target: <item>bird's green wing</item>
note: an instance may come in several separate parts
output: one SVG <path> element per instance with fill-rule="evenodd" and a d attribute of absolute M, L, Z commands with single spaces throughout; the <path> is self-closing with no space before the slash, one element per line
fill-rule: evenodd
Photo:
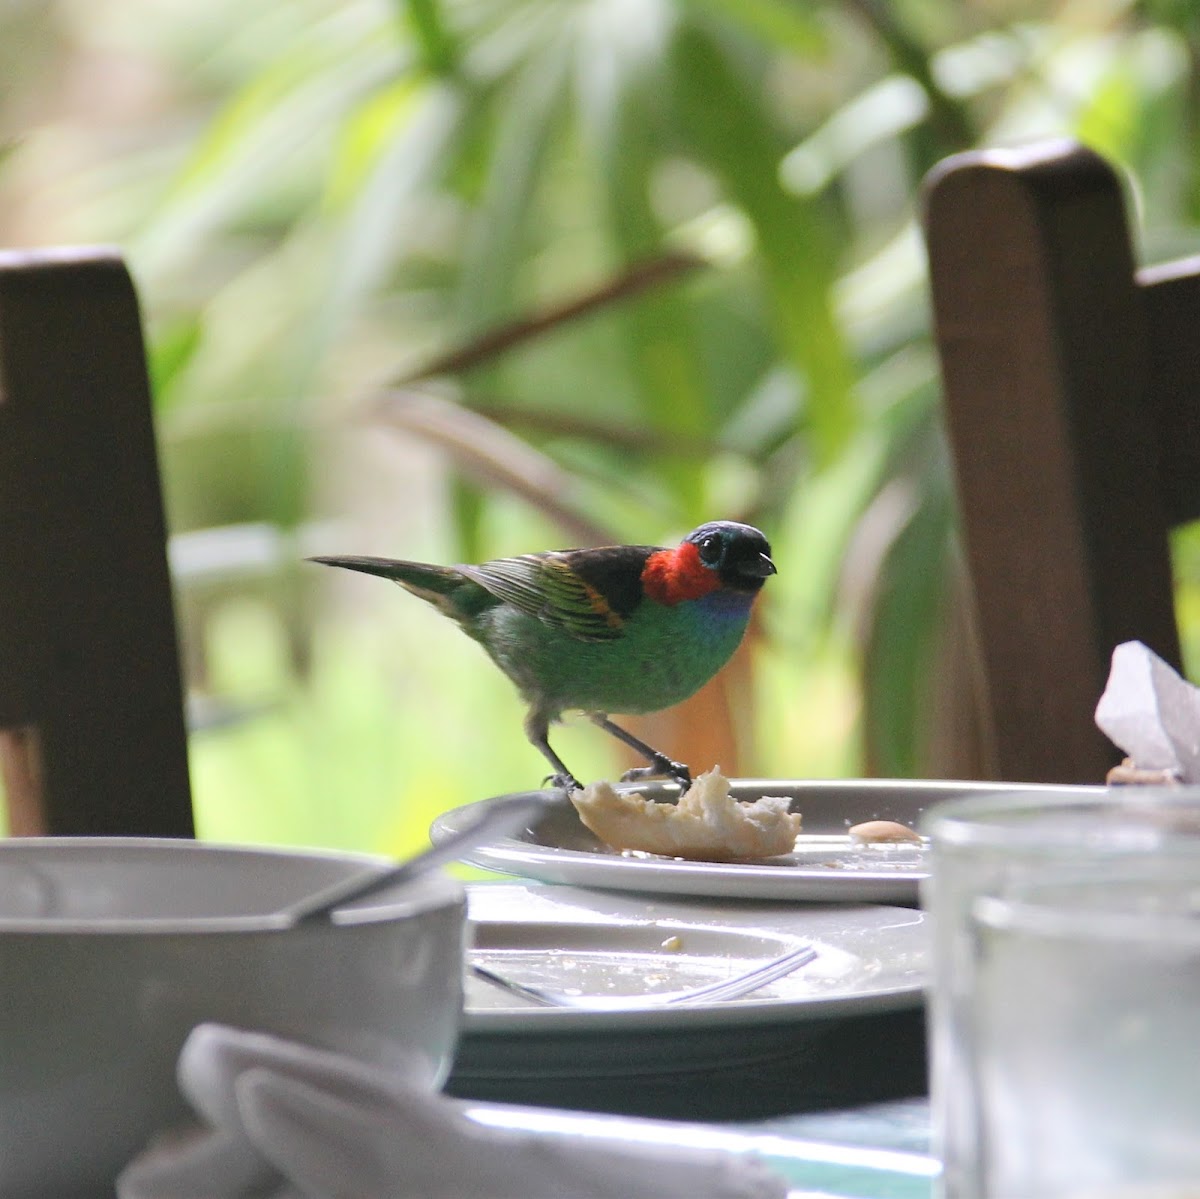
<path fill-rule="evenodd" d="M 624 620 L 599 590 L 584 579 L 571 567 L 566 554 L 527 554 L 488 562 L 475 566 L 460 566 L 456 569 L 502 601 L 582 641 L 603 641 L 621 637 Z"/>

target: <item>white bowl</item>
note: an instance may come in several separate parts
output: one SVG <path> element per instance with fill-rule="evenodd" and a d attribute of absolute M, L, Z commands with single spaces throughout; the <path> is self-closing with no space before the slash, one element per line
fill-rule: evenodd
<path fill-rule="evenodd" d="M 152 839 L 40 838 L 0 841 L 0 1194 L 7 1199 L 83 1199 L 111 1193 L 113 1178 L 156 1132 L 191 1118 L 178 1093 L 174 1074 L 178 1052 L 189 1031 L 202 1020 L 267 1031 L 384 1065 L 405 1063 L 435 1089 L 449 1070 L 461 1013 L 465 902 L 461 885 L 440 872 L 337 913 L 337 922 L 281 927 L 271 915 L 289 903 L 340 879 L 383 864 L 380 859 L 343 853 L 274 851 Z"/>

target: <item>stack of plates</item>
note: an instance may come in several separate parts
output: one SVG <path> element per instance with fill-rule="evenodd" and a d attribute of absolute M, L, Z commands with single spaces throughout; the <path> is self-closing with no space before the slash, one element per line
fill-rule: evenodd
<path fill-rule="evenodd" d="M 925 844 L 860 846 L 845 831 L 866 820 L 888 819 L 914 827 L 929 804 L 968 793 L 1013 790 L 1011 786 L 947 782 L 735 780 L 731 788 L 738 800 L 785 794 L 804 820 L 795 852 L 760 863 L 709 863 L 614 852 L 586 830 L 566 797 L 553 801 L 537 827 L 474 850 L 468 861 L 534 882 L 473 884 L 468 891 L 475 960 L 519 981 L 583 995 L 628 996 L 630 1005 L 588 1010 L 543 1007 L 469 977 L 463 1033 L 448 1091 L 477 1099 L 678 1118 L 747 1119 L 923 1093 L 926 1079 L 923 994 L 928 972 L 924 915 L 915 906 L 927 866 Z M 790 976 L 740 999 L 683 1007 L 648 1007 L 646 996 L 738 973 L 806 941 L 817 947 L 817 958 Z M 436 843 L 470 818 L 471 805 L 441 815 L 430 832 Z M 640 794 L 669 801 L 678 791 L 669 783 L 637 787 Z"/>

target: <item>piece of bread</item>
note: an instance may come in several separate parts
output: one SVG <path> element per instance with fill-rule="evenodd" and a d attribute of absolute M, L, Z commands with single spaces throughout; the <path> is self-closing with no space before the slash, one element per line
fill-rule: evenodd
<path fill-rule="evenodd" d="M 584 824 L 604 842 L 615 849 L 639 851 L 693 860 L 724 861 L 761 859 L 791 852 L 801 828 L 801 815 L 789 811 L 789 798 L 764 796 L 752 801 L 739 801 L 731 797 L 728 780 L 716 768 L 697 777 L 676 803 L 656 802 L 638 794 L 620 794 L 608 782 L 600 781 L 572 794 L 571 799 Z"/>

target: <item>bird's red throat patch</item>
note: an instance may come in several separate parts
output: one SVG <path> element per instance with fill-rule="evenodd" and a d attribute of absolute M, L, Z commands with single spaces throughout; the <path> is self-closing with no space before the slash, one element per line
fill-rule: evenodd
<path fill-rule="evenodd" d="M 676 548 L 657 551 L 648 558 L 642 572 L 642 583 L 646 597 L 662 605 L 671 606 L 684 601 L 697 599 L 720 588 L 721 581 L 716 571 L 705 566 L 700 559 L 698 547 L 693 542 L 684 542 Z"/>

